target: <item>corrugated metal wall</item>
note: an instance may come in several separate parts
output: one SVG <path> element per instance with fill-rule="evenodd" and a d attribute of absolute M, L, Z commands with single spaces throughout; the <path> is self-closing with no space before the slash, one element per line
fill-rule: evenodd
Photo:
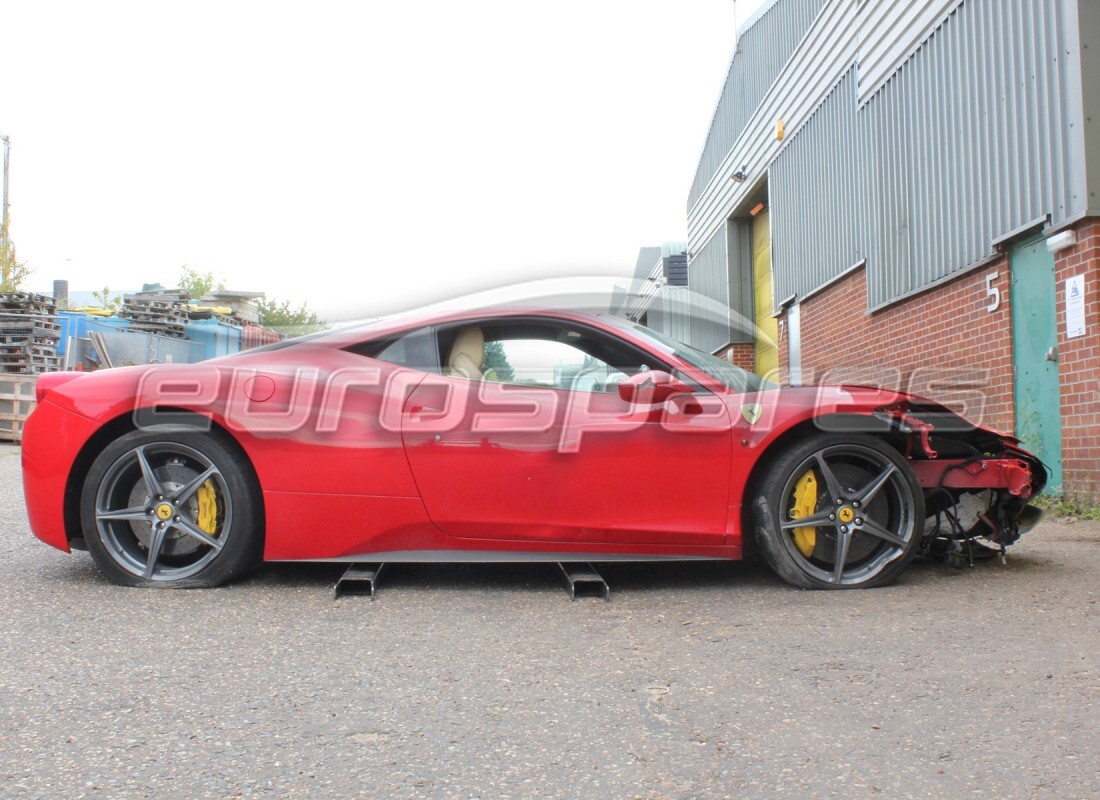
<path fill-rule="evenodd" d="M 686 242 L 667 242 L 658 247 L 644 247 L 640 249 L 633 278 L 629 287 L 616 287 L 612 296 L 611 313 L 630 319 L 640 319 L 646 312 L 664 284 L 679 286 L 687 286 L 688 259 Z"/>
<path fill-rule="evenodd" d="M 859 60 L 859 96 L 861 104 L 874 94 L 942 21 L 959 5 L 962 0 L 910 0 L 906 3 L 895 0 L 861 0 L 859 23 L 861 45 Z"/>
<path fill-rule="evenodd" d="M 810 26 L 828 0 L 780 0 L 747 30 L 738 42 L 723 91 L 718 103 L 689 196 L 688 207 L 693 205 L 706 187 Z"/>
<path fill-rule="evenodd" d="M 859 113 L 860 143 L 865 165 L 863 195 L 869 200 L 863 235 L 867 244 L 870 306 L 879 306 L 946 277 L 994 253 L 993 241 L 1048 214 L 1056 224 L 1087 210 L 1084 185 L 1071 164 L 1084 164 L 1080 103 L 1065 92 L 1066 49 L 1077 33 L 1067 30 L 1063 3 L 1046 0 L 967 0 Z M 802 180 L 819 180 L 819 171 L 808 165 L 801 173 Z M 823 246 L 825 242 L 804 237 L 802 246 Z M 795 282 L 808 287 L 814 279 L 802 274 Z M 851 213 L 862 214 L 858 203 L 845 204 Z M 804 274 L 808 267 L 791 265 Z"/>
<path fill-rule="evenodd" d="M 629 295 L 629 289 L 626 285 L 617 284 L 612 289 L 611 299 L 608 311 L 612 314 L 618 314 Z"/>
<path fill-rule="evenodd" d="M 1085 151 L 1100 152 L 1099 137 L 1085 137 L 1097 124 L 1085 119 L 1083 103 L 1100 96 L 1088 70 L 1090 33 L 1100 27 L 1099 0 L 921 0 L 909 10 L 869 0 L 856 7 L 852 0 L 813 3 L 814 31 L 827 28 L 835 34 L 798 49 L 801 82 L 833 80 L 832 89 L 801 125 L 788 126 L 788 137 L 766 161 L 773 218 L 774 301 L 805 295 L 863 259 L 867 261 L 870 307 L 880 307 L 951 276 L 994 255 L 994 241 L 1048 216 L 1055 226 L 1090 212 L 1088 175 L 1100 169 Z M 737 110 L 738 74 L 750 71 L 750 34 L 787 8 L 782 1 L 749 30 L 735 59 L 692 192 L 689 226 L 693 239 L 689 284 L 715 300 L 723 283 L 737 315 L 746 298 L 736 278 L 749 270 L 736 239 L 737 196 L 730 200 L 730 182 L 710 183 L 711 175 L 743 132 L 720 124 L 751 121 L 754 109 Z M 848 29 L 880 30 L 867 20 L 885 9 L 896 16 L 912 13 L 914 30 L 890 33 L 891 42 L 862 41 L 857 53 L 829 20 L 848 19 Z M 867 69 L 888 79 L 875 93 L 865 94 L 862 53 L 879 53 Z M 691 341 L 702 347 L 720 346 L 716 327 L 695 324 Z M 790 115 L 794 100 L 763 97 L 768 119 Z M 888 65 L 880 54 L 904 51 L 904 63 Z M 917 26 L 926 35 L 939 14 L 939 23 L 914 52 Z"/>
<path fill-rule="evenodd" d="M 773 281 L 774 300 L 777 304 L 796 292 L 801 297 L 863 259 L 862 245 L 865 222 L 863 164 L 859 144 L 856 92 L 856 74 L 853 66 L 798 134 L 782 152 L 769 170 L 769 195 L 771 208 Z"/>
<path fill-rule="evenodd" d="M 1087 165 L 1088 206 L 1091 213 L 1100 215 L 1100 79 L 1100 48 L 1094 44 L 1100 41 L 1100 3 L 1086 1 L 1079 4 L 1079 45 L 1081 49 L 1081 74 L 1094 77 L 1080 88 L 1084 101 L 1086 155 Z M 1092 47 L 1084 48 L 1087 43 L 1093 43 Z"/>
<path fill-rule="evenodd" d="M 728 306 L 730 293 L 726 235 L 724 231 L 719 231 L 693 256 L 689 270 L 688 284 L 692 294 L 693 306 L 680 309 L 688 313 L 688 322 L 686 329 L 689 335 L 684 341 L 703 350 L 714 351 L 730 342 L 730 319 Z"/>
<path fill-rule="evenodd" d="M 1086 163 L 1080 94 L 1067 90 L 1080 67 L 1077 30 L 1065 0 L 965 0 L 862 108 L 858 107 L 858 68 L 853 66 L 769 166 L 769 198 L 773 213 L 774 303 L 795 294 L 805 295 L 866 257 L 871 308 L 881 306 L 943 279 L 994 254 L 994 241 L 1048 215 L 1056 225 L 1088 211 L 1084 170 L 1069 165 Z M 702 260 L 700 270 L 717 269 Z"/>
<path fill-rule="evenodd" d="M 680 341 L 689 342 L 692 335 L 690 323 L 692 305 L 690 289 L 682 286 L 669 286 L 664 288 L 647 312 L 647 326 Z"/>
<path fill-rule="evenodd" d="M 760 182 L 766 178 L 768 167 L 819 107 L 840 79 L 858 59 L 859 6 L 855 0 L 831 0 L 815 19 L 757 110 L 753 115 L 688 215 L 688 244 L 693 252 L 709 239 L 715 230 L 753 201 Z M 742 167 L 747 174 L 743 184 L 729 179 Z M 776 120 L 784 122 L 785 141 L 776 137 Z"/>
<path fill-rule="evenodd" d="M 637 282 L 646 280 L 653 274 L 655 266 L 659 263 L 662 257 L 662 247 L 658 246 L 654 247 L 644 247 L 640 249 L 634 272 L 634 281 Z"/>

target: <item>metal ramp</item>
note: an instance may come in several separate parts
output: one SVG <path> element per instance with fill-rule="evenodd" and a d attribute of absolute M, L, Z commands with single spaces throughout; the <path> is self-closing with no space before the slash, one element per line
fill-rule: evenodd
<path fill-rule="evenodd" d="M 334 585 L 333 596 L 335 600 L 344 595 L 366 595 L 374 599 L 378 579 L 385 565 L 384 563 L 352 563 Z"/>
<path fill-rule="evenodd" d="M 589 562 L 559 562 L 558 566 L 566 580 L 571 600 L 593 597 L 609 600 L 609 588 L 605 580 Z M 333 587 L 333 598 L 337 599 L 346 595 L 365 595 L 374 600 L 380 576 L 385 566 L 385 563 L 351 563 Z"/>
<path fill-rule="evenodd" d="M 575 600 L 579 597 L 599 597 L 605 600 L 609 600 L 609 588 L 605 580 L 589 562 L 559 562 L 559 566 L 568 584 L 571 600 Z"/>

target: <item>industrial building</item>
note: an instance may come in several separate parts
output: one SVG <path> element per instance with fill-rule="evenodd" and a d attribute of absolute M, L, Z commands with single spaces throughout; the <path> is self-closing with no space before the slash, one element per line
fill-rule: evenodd
<path fill-rule="evenodd" d="M 655 320 L 694 344 L 788 383 L 859 381 L 908 390 L 942 400 L 991 426 L 1016 432 L 1052 468 L 1052 485 L 1075 497 L 1100 500 L 1100 142 L 1100 3 L 1090 0 L 771 0 L 743 26 L 688 197 L 688 304 Z M 723 319 L 694 313 L 702 297 L 728 308 Z"/>

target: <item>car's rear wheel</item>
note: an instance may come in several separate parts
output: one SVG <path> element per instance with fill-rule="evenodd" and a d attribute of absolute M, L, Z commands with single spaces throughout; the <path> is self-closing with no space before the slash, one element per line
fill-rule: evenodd
<path fill-rule="evenodd" d="M 97 458 L 88 473 L 81 495 L 81 521 L 87 548 L 104 574 L 123 585 L 185 588 L 217 586 L 246 572 L 260 559 L 262 513 L 258 488 L 250 465 L 232 442 L 216 432 L 201 432 L 179 427 L 160 427 L 131 432 L 109 445 Z"/>
<path fill-rule="evenodd" d="M 822 435 L 813 436 L 782 454 L 767 468 L 755 506 L 757 545 L 768 563 L 785 581 L 802 588 L 839 589 L 866 588 L 887 584 L 895 579 L 917 552 L 924 518 L 923 494 L 910 466 L 898 452 L 875 437 L 860 435 Z"/>

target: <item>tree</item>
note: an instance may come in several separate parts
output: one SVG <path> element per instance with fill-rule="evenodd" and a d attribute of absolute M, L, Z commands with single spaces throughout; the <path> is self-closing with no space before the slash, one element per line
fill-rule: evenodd
<path fill-rule="evenodd" d="M 501 341 L 490 341 L 485 344 L 484 351 L 485 356 L 483 370 L 487 377 L 491 374 L 493 380 L 510 383 L 515 382 L 515 374 L 505 352 Z"/>
<path fill-rule="evenodd" d="M 9 236 L 10 216 L 0 227 L 0 291 L 5 292 L 19 291 L 26 279 L 33 272 L 23 263 L 18 260 L 15 247 Z"/>
<path fill-rule="evenodd" d="M 122 299 L 118 297 L 111 298 L 110 288 L 105 286 L 101 292 L 97 291 L 93 291 L 93 297 L 96 306 L 110 312 L 115 313 L 122 307 Z"/>
<path fill-rule="evenodd" d="M 258 302 L 260 321 L 264 327 L 292 336 L 296 336 L 321 330 L 327 325 L 304 303 L 297 309 L 292 308 L 290 301 L 280 302 L 274 299 L 261 298 Z"/>
<path fill-rule="evenodd" d="M 216 280 L 212 272 L 201 273 L 183 264 L 178 284 L 180 289 L 186 292 L 191 299 L 199 299 L 213 290 L 225 290 L 224 281 Z"/>

